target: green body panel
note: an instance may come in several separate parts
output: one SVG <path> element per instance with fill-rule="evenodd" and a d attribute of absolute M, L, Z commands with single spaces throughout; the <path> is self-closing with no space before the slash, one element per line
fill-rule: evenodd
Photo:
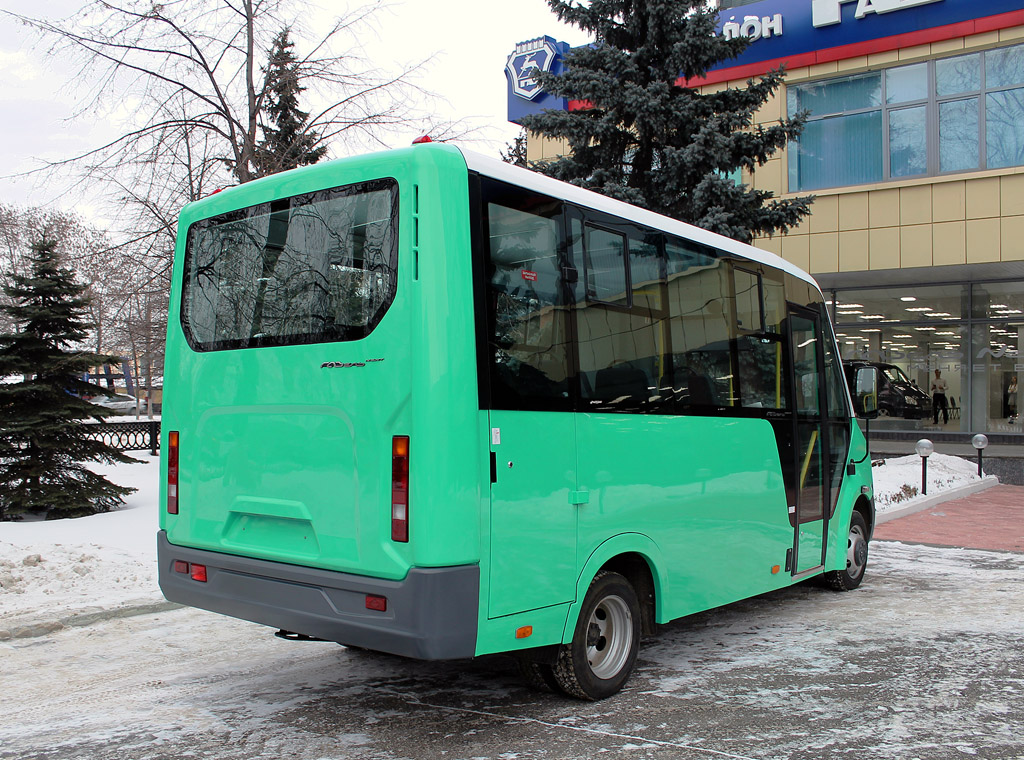
<path fill-rule="evenodd" d="M 180 431 L 180 515 L 161 513 L 160 524 L 174 544 L 380 578 L 403 579 L 411 568 L 480 564 L 478 655 L 559 643 L 570 639 L 583 596 L 598 569 L 623 553 L 641 556 L 654 581 L 657 621 L 663 622 L 794 583 L 784 567 L 794 539 L 775 434 L 769 421 L 757 418 L 480 410 L 478 385 L 468 175 L 465 159 L 455 148 L 435 145 L 330 162 L 233 188 L 187 207 L 181 216 L 169 315 L 162 432 L 165 452 L 168 431 Z M 187 345 L 180 318 L 185 233 L 193 221 L 275 199 L 390 176 L 399 186 L 399 267 L 396 299 L 370 336 L 355 341 L 196 353 Z M 850 514 L 872 476 L 867 458 L 843 482 L 835 513 L 828 520 L 826 570 L 845 567 Z M 394 435 L 410 436 L 410 541 L 398 544 L 390 539 L 391 440 Z M 863 435 L 851 420 L 851 461 L 865 455 Z M 166 504 L 167 458 L 163 458 L 161 503 Z M 491 452 L 495 457 L 497 483 L 491 483 Z M 523 626 L 533 626 L 532 636 L 515 637 Z M 324 362 L 365 366 L 323 368 Z"/>
<path fill-rule="evenodd" d="M 659 611 L 659 619 L 667 620 L 726 603 L 781 586 L 781 573 L 772 575 L 771 567 L 785 564 L 786 552 L 793 542 L 775 437 L 770 424 L 763 420 L 604 414 L 577 414 L 581 488 L 590 491 L 590 503 L 580 508 L 580 554 L 587 557 L 612 536 L 638 531 L 649 535 L 670 563 L 665 573 L 673 590 Z"/>

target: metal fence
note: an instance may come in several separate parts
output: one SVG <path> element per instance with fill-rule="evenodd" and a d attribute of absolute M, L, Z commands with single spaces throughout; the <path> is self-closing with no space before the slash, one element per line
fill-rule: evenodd
<path fill-rule="evenodd" d="M 89 426 L 96 428 L 91 437 L 99 439 L 111 447 L 124 451 L 148 450 L 155 455 L 159 447 L 160 431 L 160 422 L 156 420 L 134 420 L 130 421 L 109 421 Z"/>

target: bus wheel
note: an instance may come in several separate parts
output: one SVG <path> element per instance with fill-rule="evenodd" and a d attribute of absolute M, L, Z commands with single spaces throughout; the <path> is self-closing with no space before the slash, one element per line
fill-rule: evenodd
<path fill-rule="evenodd" d="M 635 590 L 621 574 L 603 571 L 596 576 L 586 594 L 571 643 L 561 648 L 553 672 L 557 684 L 566 694 L 590 701 L 604 699 L 619 692 L 632 672 L 638 652 L 640 633 L 640 608 Z"/>
<path fill-rule="evenodd" d="M 536 691 L 561 693 L 561 689 L 554 675 L 552 665 L 521 659 L 517 662 L 520 674 L 527 686 Z"/>
<path fill-rule="evenodd" d="M 825 572 L 824 577 L 829 586 L 836 590 L 847 591 L 857 588 L 863 579 L 866 568 L 868 555 L 868 533 L 863 516 L 855 510 L 851 516 L 851 521 L 848 539 L 846 568 L 842 570 Z"/>

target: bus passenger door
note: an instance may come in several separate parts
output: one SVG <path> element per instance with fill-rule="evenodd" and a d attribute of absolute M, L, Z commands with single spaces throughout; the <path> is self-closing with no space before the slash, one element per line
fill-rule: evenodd
<path fill-rule="evenodd" d="M 488 616 L 492 618 L 574 601 L 576 586 L 577 509 L 573 502 L 576 486 L 576 435 L 570 383 L 570 342 L 566 292 L 562 202 L 490 179 L 480 178 L 481 261 L 478 293 L 482 307 L 481 378 L 485 394 L 482 407 L 487 409 L 490 465 L 490 523 Z"/>
<path fill-rule="evenodd" d="M 576 587 L 576 507 L 570 502 L 576 487 L 576 437 L 574 415 L 544 412 L 492 410 L 490 414 L 490 444 L 491 472 L 489 617 L 496 617 L 573 601 Z"/>
<path fill-rule="evenodd" d="M 826 500 L 829 494 L 829 480 L 825 470 L 828 441 L 825 435 L 823 356 L 820 316 L 813 311 L 789 305 L 789 339 L 794 378 L 795 446 L 796 504 L 790 506 L 795 509 L 792 573 L 797 575 L 819 569 L 823 566 L 823 540 L 825 533 Z"/>

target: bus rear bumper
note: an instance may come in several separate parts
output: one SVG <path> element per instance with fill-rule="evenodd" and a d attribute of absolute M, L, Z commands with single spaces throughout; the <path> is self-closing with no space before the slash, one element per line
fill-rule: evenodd
<path fill-rule="evenodd" d="M 352 646 L 427 660 L 467 658 L 475 655 L 478 622 L 479 566 L 473 565 L 436 568 L 413 568 L 400 582 L 172 545 L 162 529 L 158 534 L 159 585 L 167 600 L 286 630 Z M 192 572 L 176 572 L 176 561 L 205 567 L 206 582 L 192 579 Z M 386 611 L 367 609 L 367 595 L 386 598 Z"/>

